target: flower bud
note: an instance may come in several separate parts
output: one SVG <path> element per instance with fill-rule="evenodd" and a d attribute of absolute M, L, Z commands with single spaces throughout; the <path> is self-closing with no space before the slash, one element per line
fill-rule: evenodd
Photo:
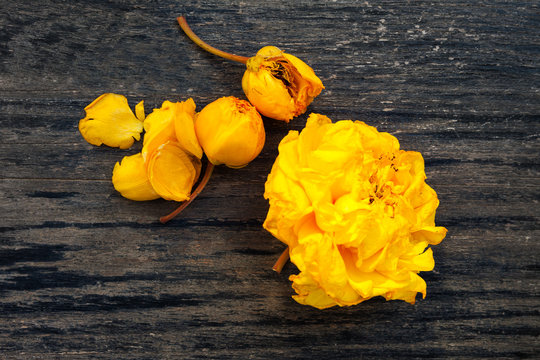
<path fill-rule="evenodd" d="M 215 165 L 224 164 L 233 168 L 237 168 L 245 166 L 259 154 L 263 147 L 265 140 L 265 133 L 262 118 L 255 108 L 247 101 L 230 96 L 221 98 L 209 104 L 199 113 L 195 122 L 195 131 L 200 144 L 211 163 Z"/>
<path fill-rule="evenodd" d="M 288 54 L 273 46 L 266 46 L 259 50 L 256 55 L 247 61 L 247 67 L 242 80 L 242 87 L 248 99 L 262 115 L 278 120 L 289 121 L 294 117 L 304 113 L 307 107 L 320 93 L 324 87 L 321 81 L 307 64 L 293 55 Z"/>

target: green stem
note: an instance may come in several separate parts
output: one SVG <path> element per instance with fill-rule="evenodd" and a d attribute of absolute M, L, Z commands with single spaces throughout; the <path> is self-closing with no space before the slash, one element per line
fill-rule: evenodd
<path fill-rule="evenodd" d="M 196 44 L 208 52 L 226 59 L 246 64 L 249 58 L 247 57 L 237 55 L 228 53 L 220 50 L 211 46 L 198 37 L 191 29 L 188 24 L 184 16 L 179 16 L 177 20 L 180 26 L 187 36 Z"/>

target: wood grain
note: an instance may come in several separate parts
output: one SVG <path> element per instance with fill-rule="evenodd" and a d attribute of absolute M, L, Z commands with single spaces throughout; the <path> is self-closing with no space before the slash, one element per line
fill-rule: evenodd
<path fill-rule="evenodd" d="M 538 5 L 528 1 L 455 1 L 451 2 L 403 1 L 194 1 L 189 4 L 173 1 L 32 1 L 3 3 L 0 7 L 0 183 L 2 215 L 0 245 L 0 359 L 155 359 L 334 358 L 345 359 L 462 358 L 539 358 L 540 325 L 539 157 L 540 111 L 540 22 Z M 282 137 L 290 130 L 301 130 L 310 111 L 325 114 L 335 120 L 358 119 L 396 136 L 404 149 L 422 152 L 429 182 L 441 199 L 436 222 L 450 230 L 447 238 L 434 249 L 436 270 L 422 274 L 428 285 L 428 297 L 415 305 L 374 299 L 353 307 L 321 311 L 294 303 L 288 275 L 298 272 L 290 263 L 280 275 L 270 270 L 284 246 L 261 228 L 268 206 L 261 194 Z M 90 146 L 76 130 L 85 106 L 104 91 L 125 94 L 132 106 L 144 98 L 147 113 L 166 100 L 182 100 L 192 96 L 199 108 L 223 95 L 243 96 L 240 81 L 244 67 L 205 53 L 182 34 L 174 18 L 184 13 L 196 34 L 220 49 L 249 56 L 264 45 L 273 44 L 307 61 L 321 78 L 326 88 L 304 115 L 287 124 L 265 119 L 267 141 L 260 157 L 239 171 L 217 166 L 208 187 L 181 216 L 162 226 L 157 219 L 175 208 L 177 204 L 161 200 L 141 203 L 128 201 L 115 192 L 109 179 L 115 162 L 141 149 L 139 144 L 129 151 Z"/>

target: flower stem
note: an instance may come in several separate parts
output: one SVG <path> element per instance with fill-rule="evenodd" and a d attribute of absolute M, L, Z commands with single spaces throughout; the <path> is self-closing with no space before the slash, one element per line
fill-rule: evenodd
<path fill-rule="evenodd" d="M 245 64 L 247 63 L 248 57 L 241 56 L 225 52 L 213 47 L 206 43 L 195 34 L 188 25 L 186 20 L 184 16 L 179 16 L 177 20 L 180 26 L 187 36 L 196 44 L 208 52 L 226 59 L 239 62 Z"/>
<path fill-rule="evenodd" d="M 206 185 L 208 182 L 212 173 L 214 166 L 211 162 L 208 162 L 204 175 L 196 189 L 192 193 L 189 200 L 184 202 L 175 210 L 171 213 L 167 215 L 160 218 L 160 222 L 164 224 L 176 216 L 192 202 L 196 198 Z"/>
<path fill-rule="evenodd" d="M 272 268 L 272 269 L 278 273 L 280 273 L 289 258 L 289 248 L 287 247 L 282 253 Z"/>

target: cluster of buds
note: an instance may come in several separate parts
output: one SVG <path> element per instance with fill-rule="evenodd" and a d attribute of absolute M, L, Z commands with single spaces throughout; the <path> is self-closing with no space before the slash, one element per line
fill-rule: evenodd
<path fill-rule="evenodd" d="M 136 107 L 137 116 L 133 114 L 124 96 L 109 93 L 102 95 L 85 108 L 86 117 L 79 121 L 79 130 L 85 139 L 95 145 L 105 144 L 112 147 L 129 148 L 136 138 L 138 141 L 144 128 L 145 133 L 141 152 L 134 155 L 124 157 L 121 162 L 117 162 L 113 170 L 112 180 L 114 188 L 124 197 L 136 201 L 143 201 L 161 198 L 185 203 L 172 214 L 161 218 L 162 223 L 168 221 L 197 196 L 208 181 L 214 166 L 223 164 L 232 168 L 239 168 L 247 165 L 261 152 L 265 141 L 265 132 L 261 116 L 249 102 L 231 96 L 220 98 L 209 104 L 197 114 L 194 99 L 178 102 L 164 101 L 162 106 L 145 117 L 142 101 Z M 209 163 L 206 167 L 205 173 L 196 190 L 192 192 L 192 188 L 199 178 L 201 172 L 203 153 L 208 159 Z"/>

